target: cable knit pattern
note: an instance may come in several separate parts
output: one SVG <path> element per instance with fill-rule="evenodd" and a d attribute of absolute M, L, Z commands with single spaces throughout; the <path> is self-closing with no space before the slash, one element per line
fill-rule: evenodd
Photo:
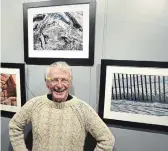
<path fill-rule="evenodd" d="M 32 123 L 33 141 L 33 151 L 83 151 L 85 139 L 87 132 L 90 132 L 97 141 L 97 145 L 96 146 L 95 151 L 112 151 L 113 146 L 115 141 L 114 137 L 109 129 L 99 117 L 95 111 L 85 102 L 73 96 L 71 100 L 65 102 L 59 103 L 52 101 L 47 98 L 47 94 L 42 96 L 36 97 L 26 102 L 26 104 L 21 108 L 20 112 L 16 113 L 9 123 L 9 130 L 10 138 L 14 151 L 27 151 L 24 141 L 24 136 L 23 129 L 24 131 L 24 126 L 30 122 Z"/>

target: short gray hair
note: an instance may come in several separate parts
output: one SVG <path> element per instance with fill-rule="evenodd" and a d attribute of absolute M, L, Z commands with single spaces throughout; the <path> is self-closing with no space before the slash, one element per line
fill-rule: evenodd
<path fill-rule="evenodd" d="M 48 75 L 49 73 L 51 68 L 56 68 L 64 72 L 69 72 L 71 78 L 72 76 L 72 69 L 71 68 L 66 62 L 62 61 L 57 61 L 59 62 L 55 62 L 50 65 L 46 68 L 44 76 L 46 82 L 47 77 L 48 79 Z"/>

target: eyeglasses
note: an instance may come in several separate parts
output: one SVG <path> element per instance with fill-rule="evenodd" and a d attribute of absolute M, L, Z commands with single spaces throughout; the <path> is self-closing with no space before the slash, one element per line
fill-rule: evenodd
<path fill-rule="evenodd" d="M 54 78 L 52 79 L 48 77 L 47 79 L 51 84 L 56 85 L 60 82 L 61 84 L 65 85 L 70 83 L 71 78 L 68 79 L 64 78 Z"/>

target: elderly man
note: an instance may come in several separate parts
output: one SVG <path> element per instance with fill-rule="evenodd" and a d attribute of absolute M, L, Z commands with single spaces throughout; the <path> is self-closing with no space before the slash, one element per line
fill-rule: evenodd
<path fill-rule="evenodd" d="M 30 100 L 21 108 L 20 112 L 16 113 L 9 123 L 9 130 L 10 138 L 14 151 L 28 151 L 24 142 L 24 136 L 23 129 L 24 131 L 24 126 L 30 122 L 32 123 L 33 141 L 33 151 L 83 151 L 84 144 L 87 132 L 89 132 L 96 139 L 97 143 L 95 150 L 98 151 L 112 151 L 113 146 L 115 141 L 114 137 L 109 129 L 105 124 L 99 117 L 95 111 L 87 104 L 83 101 L 76 97 L 69 94 L 69 90 L 71 86 L 72 75 L 70 66 L 64 62 L 57 62 L 50 65 L 47 69 L 45 75 L 46 86 L 50 90 L 50 94 L 39 96 L 34 98 Z"/>

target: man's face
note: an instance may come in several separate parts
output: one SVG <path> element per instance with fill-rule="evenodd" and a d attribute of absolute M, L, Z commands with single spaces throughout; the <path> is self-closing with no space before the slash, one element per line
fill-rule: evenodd
<path fill-rule="evenodd" d="M 71 87 L 70 74 L 69 72 L 64 72 L 56 68 L 51 68 L 49 74 L 48 73 L 49 80 L 46 82 L 47 86 L 49 89 L 52 95 L 52 99 L 55 101 L 60 102 L 66 101 L 69 91 L 70 87 Z"/>

